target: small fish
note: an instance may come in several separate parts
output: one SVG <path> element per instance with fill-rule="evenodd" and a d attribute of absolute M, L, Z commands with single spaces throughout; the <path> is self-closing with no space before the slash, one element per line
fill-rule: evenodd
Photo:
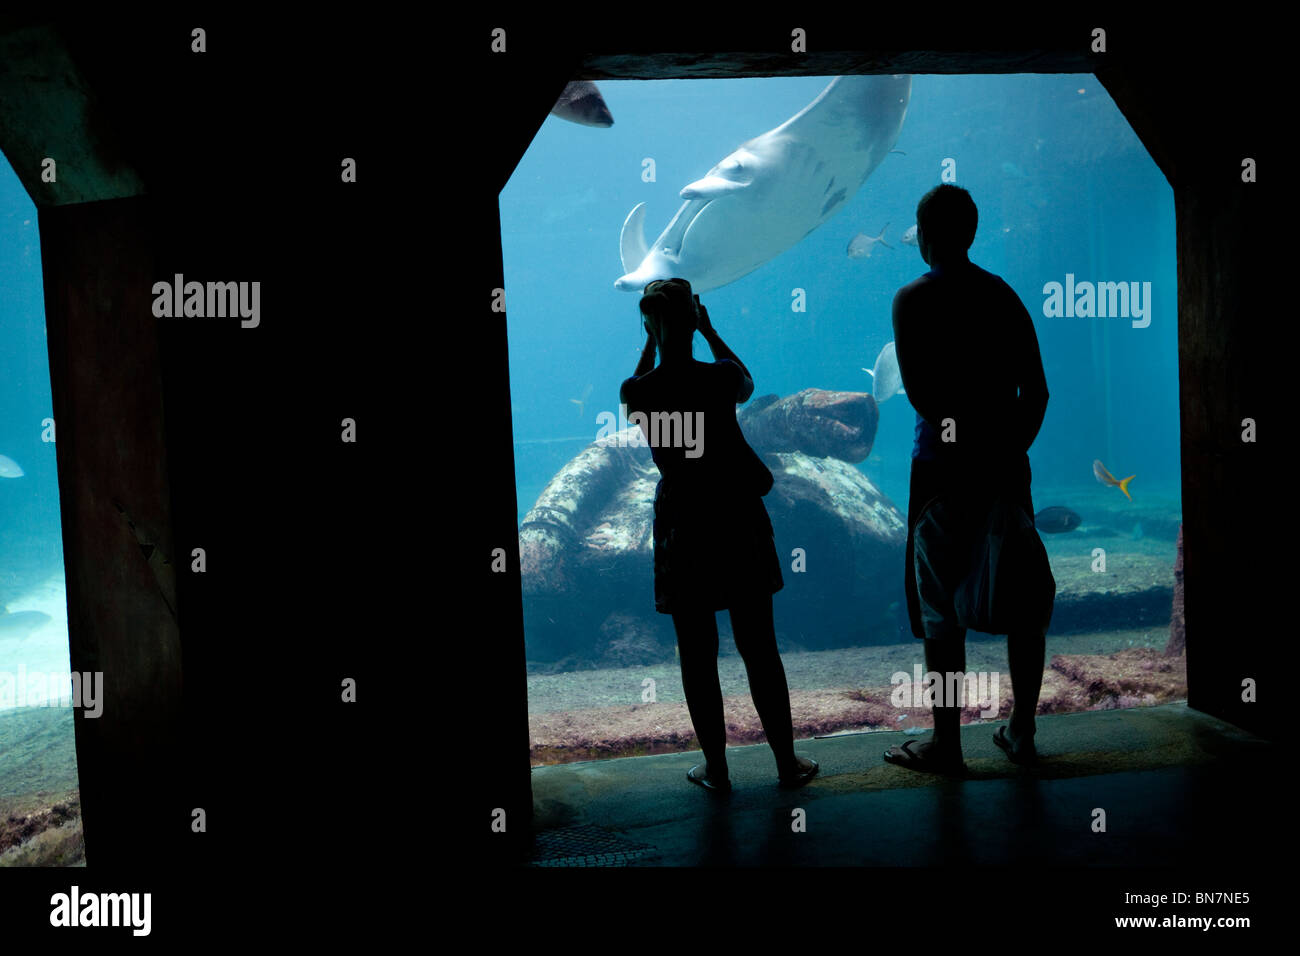
<path fill-rule="evenodd" d="M 897 361 L 895 343 L 891 341 L 883 347 L 876 360 L 873 369 L 862 368 L 873 377 L 873 398 L 879 404 L 896 394 L 905 394 Z"/>
<path fill-rule="evenodd" d="M 1036 530 L 1045 533 L 1062 533 L 1072 531 L 1081 524 L 1081 517 L 1075 512 L 1062 506 L 1051 506 L 1037 513 L 1034 517 L 1034 525 Z"/>
<path fill-rule="evenodd" d="M 1132 531 L 1130 537 L 1134 540 L 1140 540 L 1145 536 L 1140 522 L 1137 522 Z"/>
<path fill-rule="evenodd" d="M 917 233 L 917 225 L 913 223 L 904 233 L 901 240 L 904 245 L 918 246 Z"/>
<path fill-rule="evenodd" d="M 588 384 L 583 391 L 581 399 L 569 399 L 570 402 L 578 405 L 578 416 L 582 418 L 585 408 L 585 404 L 592 393 L 594 385 Z"/>
<path fill-rule="evenodd" d="M 25 472 L 15 461 L 5 455 L 0 455 L 0 477 L 5 478 L 18 478 L 24 476 Z"/>
<path fill-rule="evenodd" d="M 11 613 L 6 609 L 0 609 L 0 640 L 24 640 L 52 619 L 50 615 L 36 611 L 22 611 Z"/>
<path fill-rule="evenodd" d="M 1131 502 L 1132 500 L 1127 489 L 1128 483 L 1137 475 L 1132 475 L 1122 480 L 1118 480 L 1108 471 L 1100 460 L 1094 460 L 1093 467 L 1093 471 L 1098 481 L 1105 485 L 1117 486 Z"/>
<path fill-rule="evenodd" d="M 857 259 L 870 257 L 875 244 L 879 243 L 886 248 L 893 248 L 886 243 L 883 238 L 888 226 L 888 222 L 878 236 L 873 238 L 868 236 L 864 233 L 860 233 L 853 238 L 848 245 L 846 252 L 849 258 Z"/>
<path fill-rule="evenodd" d="M 595 84 L 581 80 L 568 83 L 551 109 L 551 114 L 559 118 L 584 126 L 607 128 L 614 124 L 613 117 Z"/>

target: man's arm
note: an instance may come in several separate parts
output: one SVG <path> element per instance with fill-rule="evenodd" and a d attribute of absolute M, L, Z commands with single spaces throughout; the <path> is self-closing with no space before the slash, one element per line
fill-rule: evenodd
<path fill-rule="evenodd" d="M 907 286 L 896 294 L 893 302 L 892 319 L 896 356 L 906 396 L 913 408 L 930 424 L 939 427 L 943 415 L 935 403 L 939 398 L 939 393 L 927 371 L 927 366 L 922 360 L 925 344 L 915 332 L 915 299 Z"/>
<path fill-rule="evenodd" d="M 1034 442 L 1044 419 L 1049 396 L 1035 329 L 1031 317 L 1018 296 L 1008 287 L 1015 304 L 1017 340 L 1020 344 L 1020 352 L 1016 366 L 1018 393 L 1015 406 L 1020 444 L 1019 452 L 1025 453 Z"/>

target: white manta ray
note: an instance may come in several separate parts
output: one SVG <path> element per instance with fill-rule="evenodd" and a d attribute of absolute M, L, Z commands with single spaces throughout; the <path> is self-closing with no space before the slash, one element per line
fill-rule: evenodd
<path fill-rule="evenodd" d="M 713 290 L 741 278 L 794 245 L 842 209 L 897 142 L 910 97 L 911 76 L 892 75 L 837 76 L 813 102 L 783 124 L 741 145 L 704 177 L 680 190 L 685 203 L 651 248 L 644 239 L 645 203 L 638 204 L 626 219 L 620 239 L 624 274 L 614 285 L 622 291 L 640 291 L 651 281 L 676 277 L 687 279 L 696 293 Z"/>

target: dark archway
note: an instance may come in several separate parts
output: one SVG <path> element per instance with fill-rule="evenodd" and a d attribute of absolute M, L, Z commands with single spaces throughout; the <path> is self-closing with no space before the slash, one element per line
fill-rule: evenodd
<path fill-rule="evenodd" d="M 1236 85 L 1249 50 L 1245 34 L 1215 36 L 1222 57 L 1212 72 L 1196 69 L 1190 52 L 1200 40 L 1189 27 L 1117 24 L 1107 32 L 1107 54 L 1089 52 L 1093 24 L 998 27 L 934 25 L 873 27 L 869 37 L 843 40 L 843 29 L 806 26 L 809 37 L 835 38 L 876 52 L 790 54 L 776 51 L 788 42 L 788 30 L 735 28 L 685 32 L 652 23 L 634 37 L 613 40 L 579 31 L 508 31 L 509 56 L 480 55 L 481 68 L 505 71 L 503 108 L 510 121 L 486 128 L 485 162 L 492 163 L 491 206 L 567 78 L 633 79 L 835 74 L 857 72 L 944 73 L 1091 72 L 1101 80 L 1174 188 L 1177 223 L 1179 351 L 1189 705 L 1266 736 L 1276 733 L 1276 704 L 1268 703 L 1263 653 L 1267 638 L 1258 596 L 1263 592 L 1257 525 L 1239 519 L 1235 504 L 1250 489 L 1267 489 L 1258 445 L 1242 442 L 1242 420 L 1263 415 L 1264 347 L 1243 317 L 1261 314 L 1264 186 L 1242 182 L 1242 162 L 1266 148 L 1261 108 Z M 492 648 L 457 662 L 466 672 L 495 674 L 493 704 L 474 711 L 494 753 L 482 793 L 515 820 L 529 815 L 522 621 L 517 561 L 506 574 L 491 575 L 485 564 L 466 567 L 464 582 L 488 580 L 482 631 L 492 636 Z M 485 392 L 494 395 L 488 448 L 492 480 L 474 495 L 466 514 L 489 516 L 491 539 L 516 554 L 507 376 L 504 363 L 486 371 Z M 490 319 L 467 330 L 465 347 L 479 354 L 505 355 L 505 329 L 478 300 L 467 296 L 466 307 Z M 485 281 L 501 288 L 499 223 L 485 205 L 477 241 L 497 253 Z M 1259 703 L 1243 701 L 1242 682 L 1258 683 Z M 723 53 L 723 49 L 769 51 L 761 53 Z"/>
<path fill-rule="evenodd" d="M 1263 160 L 1270 86 L 1250 79 L 1274 62 L 1272 51 L 1232 21 L 1200 27 L 1167 20 L 1150 26 L 1111 21 L 1105 54 L 1090 53 L 1092 18 L 1016 25 L 962 22 L 918 11 L 911 23 L 802 19 L 811 53 L 789 53 L 791 25 L 729 17 L 710 22 L 650 14 L 634 31 L 564 13 L 544 24 L 480 21 L 450 39 L 430 33 L 416 56 L 446 65 L 407 87 L 404 75 L 365 91 L 367 112 L 385 115 L 376 143 L 394 143 L 394 132 L 421 125 L 434 149 L 402 149 L 379 160 L 415 173 L 396 177 L 382 201 L 438 221 L 441 238 L 385 224 L 444 339 L 410 361 L 412 373 L 450 356 L 467 356 L 471 414 L 440 418 L 436 440 L 450 462 L 452 509 L 442 499 L 436 534 L 411 560 L 434 564 L 442 592 L 456 597 L 472 620 L 432 626 L 442 686 L 418 695 L 420 712 L 430 703 L 442 733 L 467 733 L 470 745 L 452 752 L 467 763 L 469 820 L 503 807 L 516 836 L 531 812 L 522 631 L 504 321 L 492 308 L 492 291 L 503 286 L 496 196 L 567 79 L 698 77 L 856 72 L 1091 72 L 1103 82 L 1174 187 L 1178 236 L 1180 366 L 1190 705 L 1251 730 L 1276 735 L 1279 711 L 1264 668 L 1264 648 L 1287 638 L 1266 632 L 1259 604 L 1273 597 L 1257 547 L 1264 527 L 1286 522 L 1263 511 L 1270 487 L 1256 445 L 1240 441 L 1242 418 L 1262 419 L 1269 337 L 1255 331 L 1286 316 L 1267 312 L 1261 291 L 1270 274 L 1264 214 L 1278 199 L 1265 183 L 1242 184 L 1242 159 Z M 226 135 L 295 157 L 298 132 L 329 143 L 339 114 L 359 115 L 357 90 L 343 74 L 332 92 L 308 103 L 297 97 L 300 72 L 326 83 L 337 60 L 330 45 L 304 43 L 301 31 L 237 35 L 254 75 L 214 73 L 172 86 L 188 24 L 50 26 L 36 17 L 0 21 L 0 143 L 41 211 L 55 404 L 62 435 L 110 428 L 128 408 L 112 397 L 90 402 L 86 388 L 104 368 L 117 369 L 111 353 L 77 363 L 80 335 L 93 339 L 102 312 L 118 321 L 133 367 L 160 377 L 167 400 L 167 466 L 156 391 L 132 393 L 135 444 L 124 462 L 74 457 L 73 443 L 59 448 L 60 479 L 116 474 L 168 537 L 165 478 L 177 507 L 177 539 L 220 528 L 255 525 L 276 512 L 264 501 L 284 486 L 232 500 L 229 486 L 195 471 L 197 442 L 172 430 L 187 411 L 200 426 L 218 428 L 183 380 L 185 356 L 238 365 L 236 350 L 175 334 L 155 359 L 126 343 L 151 331 L 138 323 L 139 277 L 181 262 L 178 244 L 212 264 L 280 261 L 276 232 L 226 220 L 226 200 L 251 187 L 295 237 L 322 235 L 300 257 L 304 283 L 332 267 L 341 275 L 402 271 L 391 261 L 363 264 L 328 245 L 338 224 L 255 167 L 232 177 Z M 78 732 L 89 859 L 146 860 L 183 831 L 184 796 L 161 813 L 179 686 L 168 663 L 139 719 Z M 177 639 L 137 543 L 98 526 L 90 483 L 82 514 L 64 512 L 65 549 L 86 554 L 80 599 L 69 567 L 70 623 L 113 587 L 102 568 L 129 568 L 129 580 L 117 594 L 156 637 L 154 660 L 167 662 Z M 182 582 L 180 595 L 225 615 L 187 625 L 188 646 L 212 651 L 237 614 Z M 126 643 L 136 627 L 82 628 L 72 636 L 74 669 Z M 84 173 L 56 192 L 40 181 L 40 159 L 53 149 L 76 159 Z M 271 552 L 251 551 L 230 586 L 267 582 L 286 572 Z M 331 739 L 296 757 L 300 766 L 363 746 L 354 729 L 330 726 Z M 215 689 L 218 657 L 200 655 L 187 670 L 185 695 Z M 373 556 L 374 544 L 361 528 L 330 528 L 330 547 Z M 282 341 L 255 372 L 303 363 L 299 341 Z M 218 140 L 188 140 L 176 129 L 193 116 L 217 117 Z M 325 533 L 303 513 L 281 533 L 302 545 Z M 303 286 L 302 311 L 331 309 L 338 291 Z M 490 855 L 512 845 L 474 823 L 474 851 Z M 264 414 L 263 400 L 224 407 L 223 416 Z M 250 454 L 283 455 L 280 436 L 267 435 Z M 1260 704 L 1242 703 L 1241 681 L 1258 680 Z M 269 603 L 293 586 L 262 584 L 255 595 Z M 491 51 L 491 30 L 505 27 L 508 53 Z M 303 596 L 330 588 L 304 574 Z M 351 306 L 363 313 L 375 303 L 357 290 Z M 494 548 L 505 550 L 506 573 L 493 570 Z M 330 181 L 334 171 L 304 174 L 304 183 Z M 829 44 L 874 52 L 819 53 Z M 296 412 L 302 400 L 286 390 L 286 408 Z M 93 110 L 69 113 L 83 94 Z M 363 209 L 343 223 L 360 231 Z M 280 664 L 302 660 L 285 648 Z"/>

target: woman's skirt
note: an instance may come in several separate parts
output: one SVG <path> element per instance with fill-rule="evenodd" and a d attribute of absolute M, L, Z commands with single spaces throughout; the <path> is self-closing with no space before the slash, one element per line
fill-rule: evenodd
<path fill-rule="evenodd" d="M 775 546 L 773 529 L 762 499 L 756 495 L 706 506 L 697 501 L 671 501 L 656 492 L 654 528 L 654 586 L 656 611 L 667 614 L 690 610 L 723 610 L 774 593 L 783 587 L 781 568 Z"/>

